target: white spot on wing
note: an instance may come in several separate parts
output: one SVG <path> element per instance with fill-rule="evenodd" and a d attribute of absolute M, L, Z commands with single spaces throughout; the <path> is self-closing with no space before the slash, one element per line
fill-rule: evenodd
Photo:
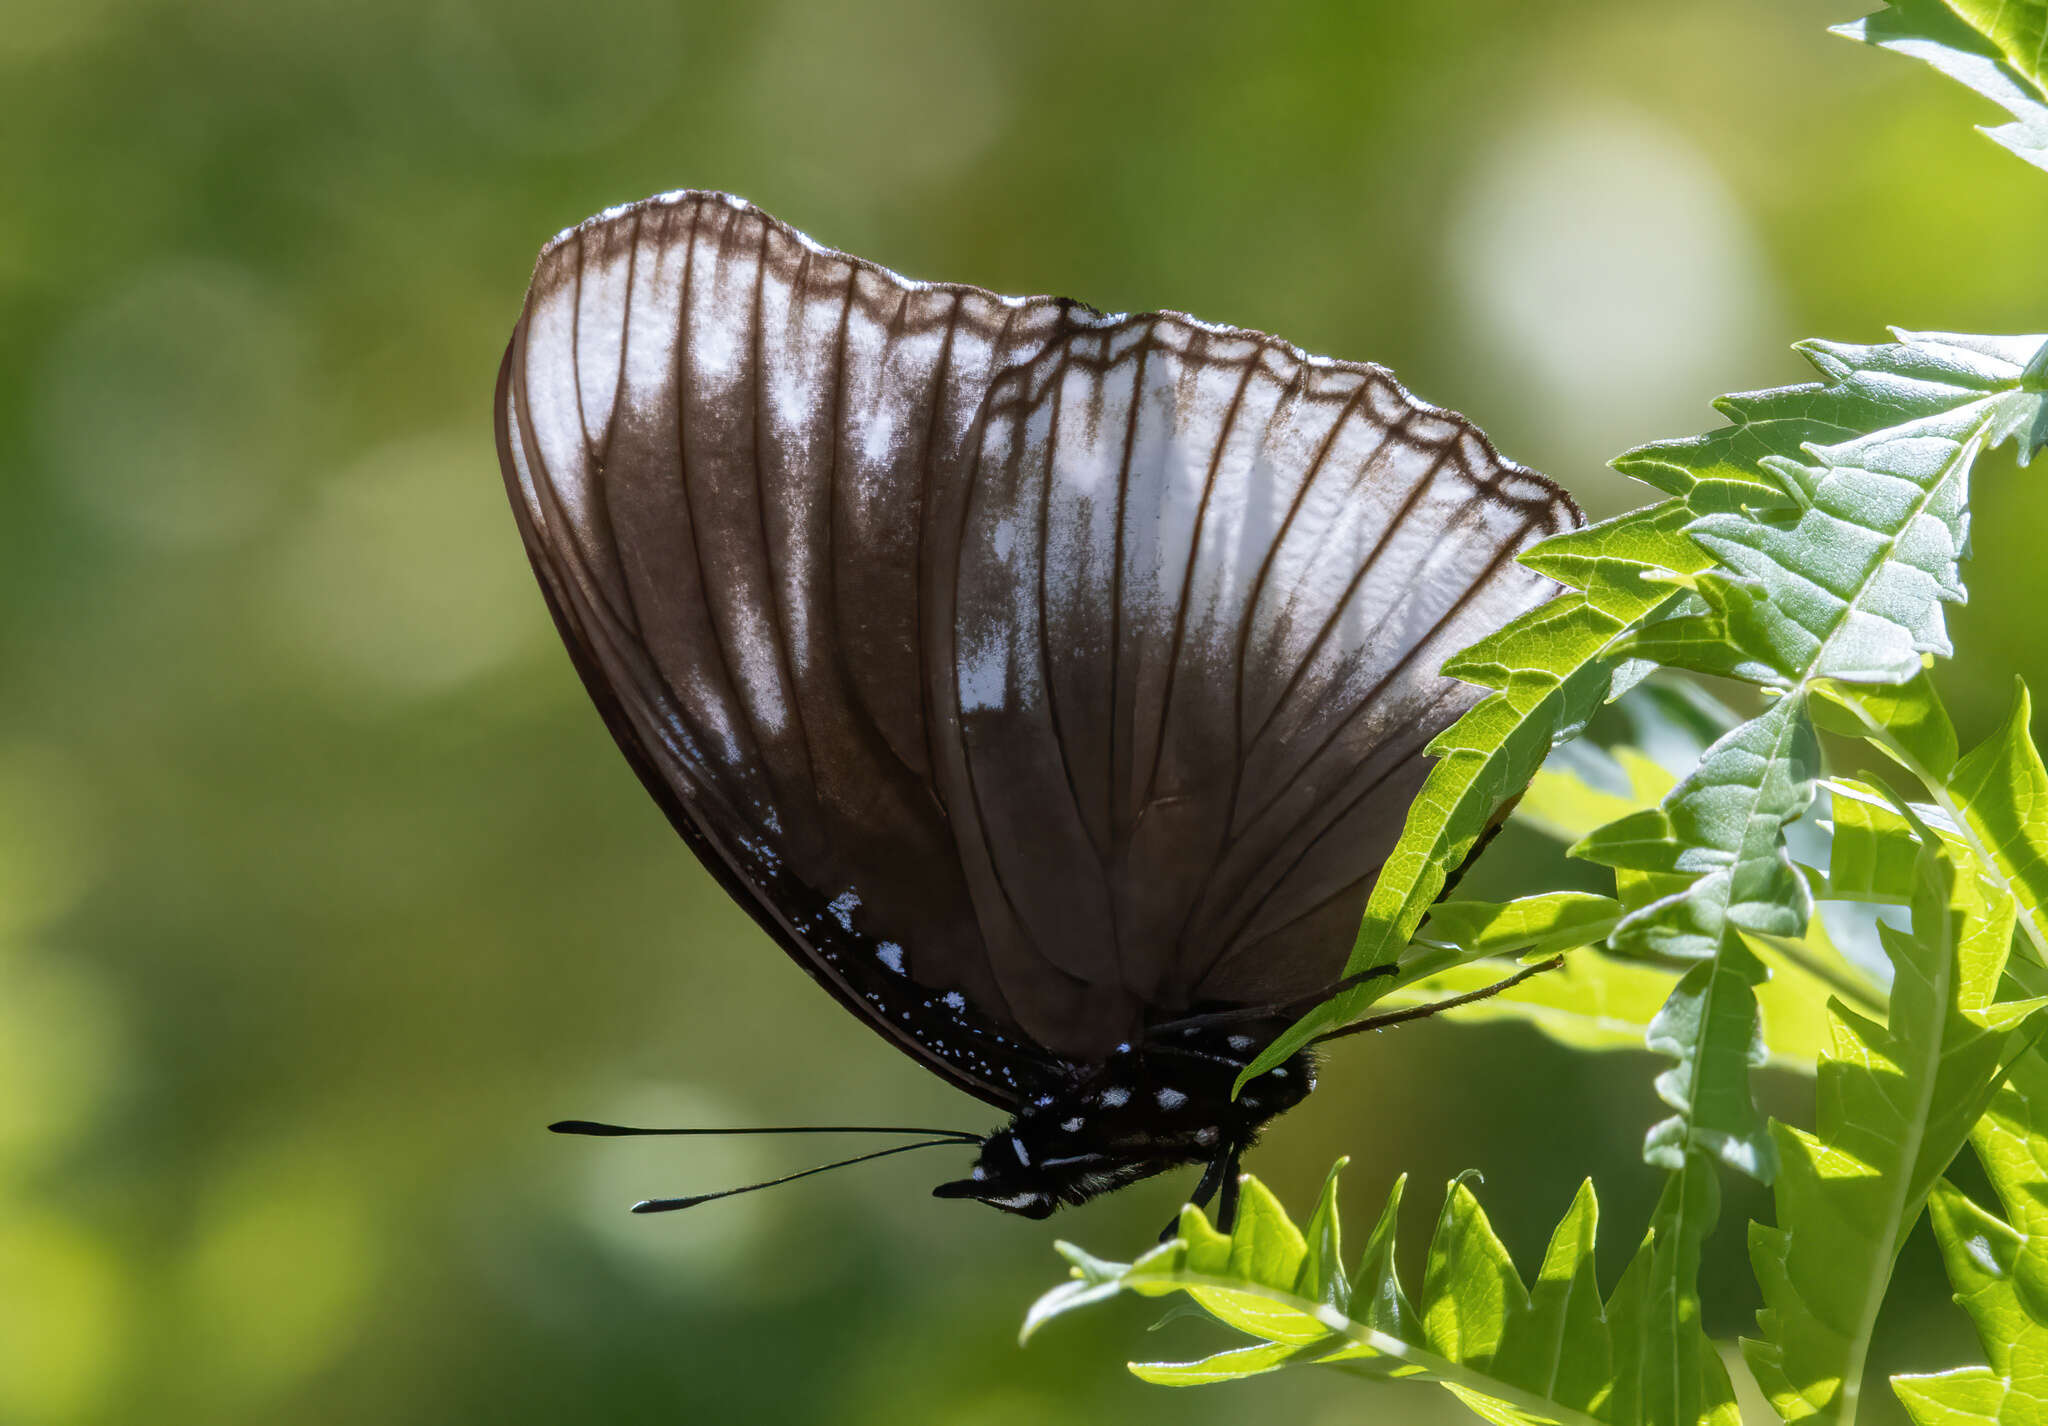
<path fill-rule="evenodd" d="M 1007 702 L 1008 684 L 1008 647 L 999 637 L 980 641 L 966 653 L 959 668 L 959 694 L 962 712 L 975 712 L 1001 708 Z"/>

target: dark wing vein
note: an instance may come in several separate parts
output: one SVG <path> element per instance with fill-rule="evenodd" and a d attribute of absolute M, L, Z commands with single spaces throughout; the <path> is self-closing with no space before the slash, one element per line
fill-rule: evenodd
<path fill-rule="evenodd" d="M 1173 626 L 1166 662 L 1166 676 L 1160 699 L 1160 712 L 1151 762 L 1146 776 L 1144 802 L 1149 803 L 1156 792 L 1158 771 L 1167 737 L 1187 619 L 1187 607 L 1218 474 L 1245 397 L 1266 347 L 1262 345 L 1245 363 L 1207 467 L 1183 571 L 1179 595 L 1175 602 Z M 1289 393 L 1299 390 L 1307 367 L 1298 365 Z"/>
<path fill-rule="evenodd" d="M 501 451 L 529 550 L 565 643 L 627 758 L 714 877 L 834 996 L 929 1067 L 992 1103 L 1013 1104 L 1024 1080 L 1101 1051 L 1127 1013 L 1165 1011 L 1217 967 L 1234 995 L 1287 988 L 1349 945 L 1303 955 L 1282 943 L 1341 935 L 1340 908 L 1379 873 L 1384 837 L 1347 844 L 1417 777 L 1419 750 L 1468 697 L 1422 662 L 1473 609 L 1535 603 L 1547 586 L 1503 572 L 1535 524 L 1571 510 L 1554 486 L 1488 503 L 1509 467 L 1478 437 L 1474 493 L 1457 503 L 1445 467 L 1473 429 L 1412 399 L 1379 368 L 1309 359 L 1277 339 L 1160 314 L 1114 319 L 1063 302 L 920 284 L 814 245 L 756 210 L 716 195 L 676 195 L 596 220 L 546 251 L 500 381 Z M 610 412 L 594 432 L 583 388 L 585 319 L 595 354 L 620 324 Z M 543 297 L 550 344 L 569 304 L 568 349 L 528 368 L 528 327 Z M 969 1013 L 946 1022 L 920 966 L 965 976 Z M 1444 514 L 1443 528 L 1407 541 L 1425 505 Z M 787 293 L 788 323 L 770 341 L 766 315 Z M 1157 362 L 1176 363 L 1154 400 L 1146 381 Z M 1036 688 L 1023 622 L 1036 616 Z M 1408 571 L 1433 583 L 1409 604 Z"/>
<path fill-rule="evenodd" d="M 777 674 L 804 759 L 807 786 L 815 789 L 819 784 L 801 687 L 795 678 L 783 592 L 783 581 L 775 559 L 776 543 L 770 531 L 766 457 L 762 435 L 762 412 L 766 402 L 765 383 L 766 369 L 763 311 L 771 228 L 763 216 L 756 256 L 749 330 L 752 354 L 752 387 L 749 416 L 758 536 L 766 581 L 765 602 L 775 649 Z M 804 288 L 801 274 L 794 285 L 793 303 L 804 299 Z M 823 486 L 830 496 L 837 463 L 826 472 Z M 811 257 L 807 248 L 799 265 L 806 268 Z M 837 445 L 828 442 L 835 457 Z"/>

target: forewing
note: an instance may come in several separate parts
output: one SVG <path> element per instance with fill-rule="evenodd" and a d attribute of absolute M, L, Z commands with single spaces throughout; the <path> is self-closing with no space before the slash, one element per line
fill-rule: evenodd
<path fill-rule="evenodd" d="M 693 849 L 742 905 L 844 1003 L 940 1072 L 992 1102 L 1012 1103 L 1043 1060 L 1019 1045 L 980 943 L 975 914 L 931 776 L 920 628 L 927 616 L 919 572 L 932 521 L 959 518 L 935 492 L 964 490 L 960 469 L 992 373 L 1041 346 L 1065 321 L 1059 302 L 1009 303 L 973 289 L 927 287 L 815 246 L 755 209 L 717 194 L 679 194 L 599 217 L 545 250 L 505 362 L 498 405 L 500 456 L 527 547 L 566 642 L 622 748 Z"/>
<path fill-rule="evenodd" d="M 1202 1000 L 1265 1004 L 1316 993 L 1339 975 L 1367 891 L 1427 770 L 1423 747 L 1482 694 L 1437 672 L 1445 656 L 1554 592 L 1554 585 L 1514 562 L 1518 550 L 1577 521 L 1577 510 L 1556 486 L 1502 460 L 1462 418 L 1418 404 L 1381 369 L 1309 359 L 1277 340 L 1164 315 L 1112 320 L 1067 335 L 1000 379 L 990 395 L 964 519 L 945 571 L 950 619 L 935 632 L 938 724 L 948 735 L 937 767 L 997 983 L 1024 1027 L 1064 1052 L 1084 1059 L 1133 1034 L 1143 1020 Z"/>

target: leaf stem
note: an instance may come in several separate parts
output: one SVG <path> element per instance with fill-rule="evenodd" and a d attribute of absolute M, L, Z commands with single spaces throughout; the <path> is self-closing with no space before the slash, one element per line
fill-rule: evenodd
<path fill-rule="evenodd" d="M 1244 1296 L 1254 1296 L 1294 1312 L 1312 1317 L 1333 1332 L 1373 1353 L 1413 1365 L 1437 1379 L 1507 1403 L 1536 1418 L 1560 1426 L 1602 1426 L 1593 1416 L 1561 1405 L 1538 1394 L 1491 1377 L 1360 1323 L 1328 1305 L 1250 1282 L 1205 1274 L 1164 1272 L 1124 1280 L 1127 1287 L 1166 1285 L 1192 1290 L 1204 1289 Z"/>

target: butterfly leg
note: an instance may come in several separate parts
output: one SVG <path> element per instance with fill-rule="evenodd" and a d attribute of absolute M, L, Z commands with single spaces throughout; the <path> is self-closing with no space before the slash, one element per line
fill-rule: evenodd
<path fill-rule="evenodd" d="M 1398 1011 L 1371 1017 L 1316 1037 L 1311 1043 L 1319 1045 L 1328 1041 L 1433 1016 L 1447 1010 L 1486 999 L 1510 989 L 1535 975 L 1562 968 L 1566 958 L 1560 953 L 1538 963 L 1526 966 L 1510 976 L 1474 991 Z"/>
<path fill-rule="evenodd" d="M 1235 1163 L 1237 1153 L 1233 1150 L 1209 1162 L 1187 1202 L 1198 1209 L 1205 1208 L 1221 1189 L 1232 1200 L 1235 1196 L 1235 1175 L 1226 1167 Z M 1179 1215 L 1175 1214 L 1159 1235 L 1162 1242 L 1170 1240 L 1177 1235 L 1179 1228 Z M 1226 1186 L 1226 1175 L 1230 1181 Z"/>
<path fill-rule="evenodd" d="M 1214 1222 L 1218 1230 L 1226 1234 L 1232 1231 L 1239 1198 L 1240 1162 L 1241 1146 L 1233 1145 L 1218 1162 L 1223 1166 L 1222 1179 Z"/>
<path fill-rule="evenodd" d="M 1209 1162 L 1188 1201 L 1190 1205 L 1205 1210 L 1212 1199 L 1217 1201 L 1216 1226 L 1227 1233 L 1237 1205 L 1240 1147 L 1233 1146 L 1224 1153 Z M 1169 1241 L 1178 1234 L 1179 1218 L 1177 1214 L 1160 1233 L 1160 1242 Z"/>
<path fill-rule="evenodd" d="M 1294 1019 L 1328 1000 L 1377 978 L 1395 976 L 1399 970 L 1399 965 L 1390 963 L 1372 967 L 1341 979 L 1309 995 L 1290 1001 L 1187 1016 L 1153 1025 L 1147 1030 L 1148 1042 L 1156 1042 L 1158 1036 L 1173 1031 L 1191 1032 L 1197 1029 L 1268 1019 Z"/>

